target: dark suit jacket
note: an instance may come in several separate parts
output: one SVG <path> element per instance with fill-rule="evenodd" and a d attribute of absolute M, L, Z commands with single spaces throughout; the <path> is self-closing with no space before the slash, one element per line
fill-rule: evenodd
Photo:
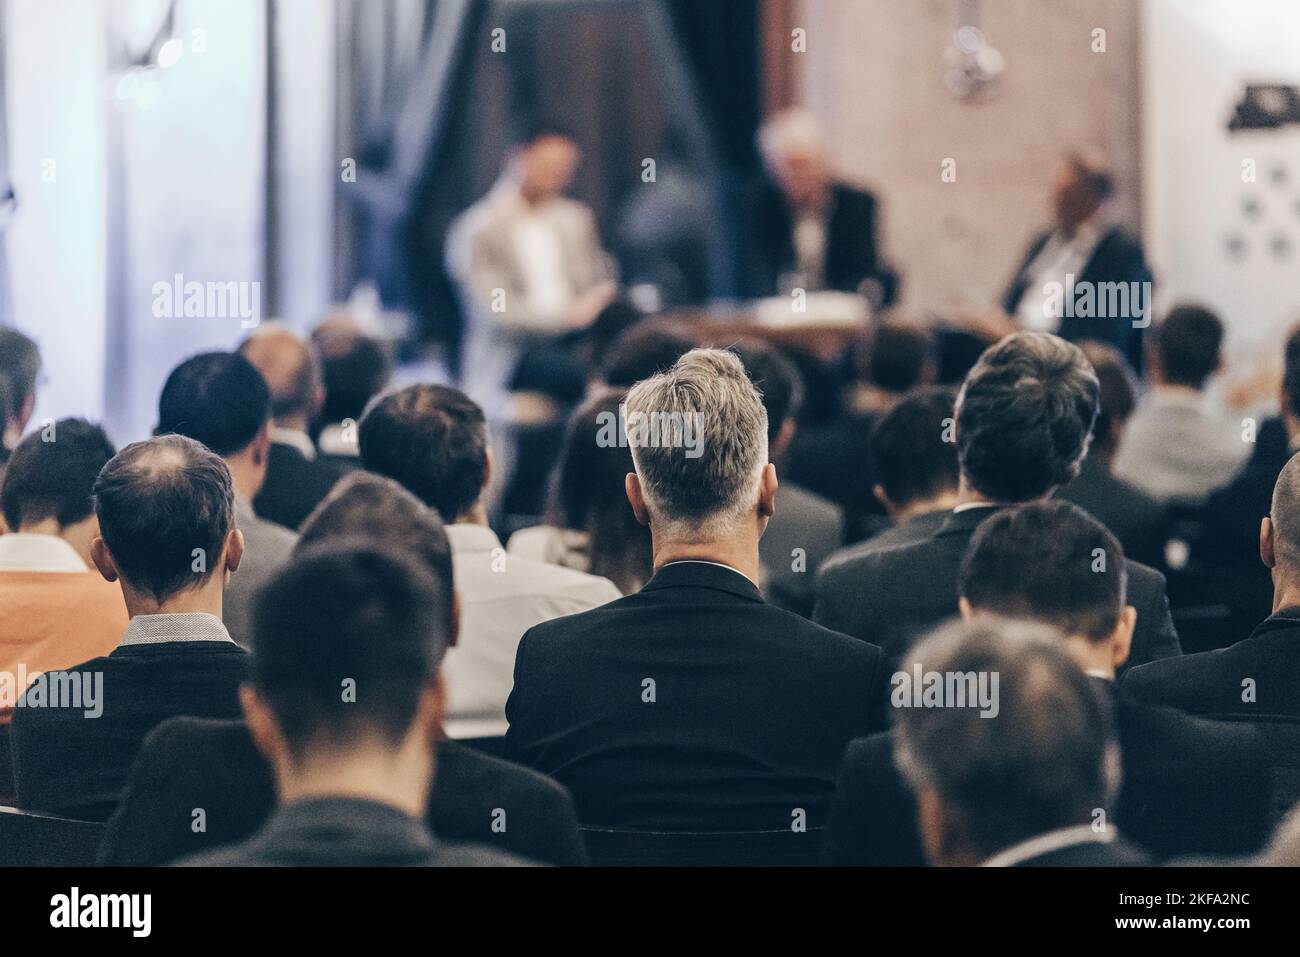
<path fill-rule="evenodd" d="M 828 219 L 824 272 L 827 288 L 854 293 L 865 279 L 874 279 L 881 283 L 885 305 L 892 303 L 898 296 L 899 277 L 883 261 L 878 249 L 877 230 L 877 201 L 871 193 L 836 182 L 832 187 L 831 207 Z M 777 295 L 780 276 L 794 268 L 795 261 L 793 238 L 794 221 L 784 195 L 774 184 L 764 179 L 751 190 L 746 202 L 746 237 L 749 245 L 746 296 L 757 297 Z"/>
<path fill-rule="evenodd" d="M 253 503 L 255 513 L 260 517 L 294 530 L 298 529 L 303 521 L 326 496 L 340 478 L 359 465 L 358 459 L 350 461 L 337 457 L 318 456 L 310 461 L 296 447 L 280 442 L 272 442 L 265 481 Z"/>
<path fill-rule="evenodd" d="M 310 799 L 277 809 L 262 830 L 242 843 L 181 860 L 179 866 L 280 866 L 305 867 L 356 866 L 482 867 L 524 865 L 528 862 L 485 846 L 445 844 L 436 839 L 423 822 L 391 806 L 373 801 L 353 798 L 335 797 Z"/>
<path fill-rule="evenodd" d="M 21 707 L 15 710 L 11 733 L 17 803 L 23 809 L 87 820 L 105 821 L 116 807 L 133 761 L 148 733 L 166 719 L 180 715 L 214 718 L 235 718 L 241 713 L 236 690 L 245 677 L 250 656 L 231 641 L 177 641 L 119 647 L 110 654 L 67 670 L 87 674 L 102 673 L 102 716 L 87 720 L 83 708 Z"/>
<path fill-rule="evenodd" d="M 770 603 L 808 617 L 813 607 L 815 570 L 844 540 L 844 513 L 835 504 L 791 482 L 782 482 L 778 491 L 777 508 L 760 542 L 760 555 L 766 578 L 764 591 Z M 802 564 L 796 564 L 795 549 L 802 551 Z"/>
<path fill-rule="evenodd" d="M 1263 745 L 1255 729 L 1233 723 L 1208 721 L 1137 701 L 1112 682 L 1094 679 L 1111 702 L 1121 751 L 1121 789 L 1114 812 L 1119 832 L 1161 857 L 1193 853 L 1247 853 L 1256 850 L 1270 834 L 1268 767 Z M 846 750 L 828 825 L 826 856 L 831 864 L 867 866 L 915 866 L 924 862 L 913 795 L 893 762 L 893 731 L 852 742 Z"/>
<path fill-rule="evenodd" d="M 115 815 L 109 820 L 99 851 L 98 864 L 114 866 L 155 866 L 246 839 L 264 825 L 276 806 L 272 775 L 242 721 L 217 721 L 177 718 L 158 726 L 144 743 Z M 581 866 L 587 862 L 572 801 L 561 786 L 534 771 L 447 740 L 439 746 L 437 769 L 427 817 L 427 825 L 443 839 L 483 844 L 547 864 Z M 194 831 L 194 808 L 203 808 L 205 831 Z M 502 822 L 504 829 L 493 830 L 494 819 Z"/>
<path fill-rule="evenodd" d="M 525 634 L 517 651 L 514 688 L 507 704 L 507 753 L 556 779 L 572 791 L 583 824 L 644 829 L 722 831 L 788 828 L 802 808 L 810 827 L 820 826 L 846 741 L 879 726 L 884 687 L 878 650 L 764 603 L 756 587 L 740 573 L 714 563 L 684 562 L 665 565 L 641 591 L 590 611 L 537 625 Z"/>
<path fill-rule="evenodd" d="M 888 548 L 911 544 L 929 539 L 934 535 L 947 519 L 950 510 L 939 510 L 934 512 L 919 514 L 899 524 L 889 526 L 864 541 L 855 543 L 835 552 L 827 559 L 827 563 L 844 561 L 878 552 Z"/>
<path fill-rule="evenodd" d="M 1121 839 L 1107 843 L 1093 842 L 1079 844 L 1051 851 L 1019 862 L 1015 867 L 1146 867 L 1155 863 L 1142 850 Z"/>
<path fill-rule="evenodd" d="M 1164 506 L 1141 490 L 1112 474 L 1102 461 L 1090 454 L 1083 462 L 1079 475 L 1055 496 L 1078 505 L 1108 528 L 1120 542 L 1126 557 L 1150 565 L 1163 566 L 1165 538 L 1167 530 Z"/>
<path fill-rule="evenodd" d="M 1152 276 L 1140 243 L 1118 227 L 1111 227 L 1104 232 L 1083 269 L 1075 278 L 1076 283 L 1151 282 Z M 1142 369 L 1142 328 L 1133 328 L 1132 317 L 1111 317 L 1093 318 L 1069 316 L 1063 317 L 1057 334 L 1070 341 L 1089 339 L 1109 342 L 1122 352 L 1137 371 Z M 1052 230 L 1046 230 L 1034 238 L 1005 291 L 1002 300 L 1003 310 L 1014 316 L 1030 280 L 1027 270 L 1052 236 Z"/>
<path fill-rule="evenodd" d="M 818 573 L 814 619 L 828 628 L 858 637 L 882 648 L 888 662 L 896 663 L 919 635 L 958 613 L 957 581 L 960 565 L 976 527 L 995 510 L 983 507 L 951 513 L 939 530 L 926 541 L 827 563 Z M 1166 600 L 1163 574 L 1136 562 L 1128 561 L 1128 603 L 1137 608 L 1138 618 L 1129 661 L 1134 665 L 1182 653 Z"/>

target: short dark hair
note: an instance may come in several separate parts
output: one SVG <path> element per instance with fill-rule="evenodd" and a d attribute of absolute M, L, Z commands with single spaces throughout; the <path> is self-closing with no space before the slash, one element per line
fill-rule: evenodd
<path fill-rule="evenodd" d="M 998 713 L 990 718 L 973 707 L 902 707 L 895 709 L 895 759 L 912 788 L 936 794 L 967 842 L 984 857 L 1046 832 L 1092 822 L 1097 808 L 1107 808 L 1113 795 L 1111 726 L 1108 705 L 1087 675 L 1067 653 L 1058 632 L 1046 625 L 987 617 L 973 623 L 953 623 L 932 634 L 908 654 L 926 671 L 946 675 L 997 675 Z"/>
<path fill-rule="evenodd" d="M 993 501 L 1012 503 L 1038 498 L 1074 479 L 1085 452 L 1099 406 L 1099 383 L 1079 347 L 1051 334 L 1019 331 L 985 350 L 962 384 L 956 404 L 958 454 L 962 472 L 971 487 Z"/>
<path fill-rule="evenodd" d="M 364 415 L 359 427 L 359 451 L 364 468 L 396 480 L 423 502 L 438 511 L 445 522 L 454 523 L 479 500 L 486 472 L 488 446 L 485 417 L 481 408 L 460 390 L 443 385 L 419 384 L 402 389 L 375 402 Z"/>
<path fill-rule="evenodd" d="M 103 467 L 95 483 L 93 493 L 102 538 L 123 580 L 134 589 L 145 592 L 158 601 L 202 585 L 219 569 L 226 538 L 234 524 L 234 493 L 230 472 L 220 457 L 194 439 L 179 435 L 165 435 L 126 446 Z"/>
<path fill-rule="evenodd" d="M 1126 566 L 1121 545 L 1112 533 L 1082 509 L 1065 501 L 1044 501 L 1000 511 L 982 522 L 971 540 L 959 574 L 959 592 L 976 608 L 1007 616 L 1037 620 L 1095 642 L 1106 641 L 1114 632 L 1126 599 Z"/>
<path fill-rule="evenodd" d="M 1074 171 L 1087 190 L 1100 202 L 1110 199 L 1116 192 L 1115 178 L 1104 155 L 1091 148 L 1071 150 L 1065 156 L 1065 160 Z"/>
<path fill-rule="evenodd" d="M 184 361 L 171 372 L 163 387 L 159 402 L 158 434 L 178 434 L 194 439 L 221 457 L 246 449 L 270 417 L 270 395 L 265 381 L 259 372 L 241 353 L 215 351 L 200 354 Z"/>
<path fill-rule="evenodd" d="M 421 693 L 434 677 L 450 639 L 445 600 L 431 573 L 408 552 L 365 541 L 343 541 L 302 551 L 267 582 L 254 601 L 251 680 L 271 708 L 292 755 L 299 760 L 315 747 L 342 748 L 375 733 L 391 746 L 402 742 L 416 716 Z"/>
<path fill-rule="evenodd" d="M 728 347 L 739 356 L 752 383 L 759 392 L 768 417 L 769 454 L 772 454 L 772 446 L 786 421 L 797 419 L 803 398 L 803 385 L 799 369 L 775 347 L 756 339 L 743 339 Z"/>
<path fill-rule="evenodd" d="M 671 369 L 680 358 L 696 346 L 695 342 L 684 333 L 648 319 L 631 327 L 615 342 L 608 353 L 602 376 L 605 383 L 612 387 L 629 388 L 638 382 Z"/>
<path fill-rule="evenodd" d="M 410 551 L 431 572 L 438 588 L 438 607 L 445 608 L 450 620 L 453 604 L 454 583 L 451 547 L 442 521 L 437 513 L 392 479 L 358 469 L 339 481 L 303 523 L 294 553 L 337 540 L 373 540 L 381 544 Z"/>
<path fill-rule="evenodd" d="M 956 443 L 949 438 L 954 412 L 954 398 L 950 389 L 928 388 L 914 391 L 904 397 L 874 425 L 869 441 L 869 453 L 875 475 L 892 503 L 899 507 L 935 498 L 945 492 L 956 491 L 960 482 Z"/>
<path fill-rule="evenodd" d="M 355 331 L 335 332 L 322 329 L 312 335 L 320 353 L 325 399 L 320 415 L 322 421 L 329 423 L 360 419 L 368 402 L 384 388 L 391 374 L 391 360 L 387 346 L 379 340 Z"/>
<path fill-rule="evenodd" d="M 28 524 L 54 518 L 62 528 L 89 518 L 94 509 L 92 493 L 96 477 L 115 452 L 112 444 L 100 426 L 78 418 L 65 418 L 53 423 L 48 432 L 51 440 L 47 441 L 47 431 L 32 432 L 15 448 L 3 474 L 3 484 L 0 488 L 0 503 L 6 523 L 13 532 Z"/>
<path fill-rule="evenodd" d="M 1220 363 L 1224 324 L 1214 312 L 1204 306 L 1184 304 L 1173 308 L 1156 329 L 1156 343 L 1162 375 L 1167 383 L 1201 389 Z"/>
<path fill-rule="evenodd" d="M 41 365 L 41 358 L 39 349 L 34 341 L 16 329 L 0 326 L 0 377 L 4 387 L 0 389 L 0 395 L 8 396 L 4 406 L 0 408 L 0 427 L 17 417 L 23 405 L 34 392 Z"/>
<path fill-rule="evenodd" d="M 1093 450 L 1114 451 L 1119 440 L 1114 428 L 1130 419 L 1136 406 L 1138 390 L 1137 378 L 1124 356 L 1112 344 L 1085 340 L 1079 344 L 1092 367 L 1099 383 L 1099 412 L 1094 423 L 1092 446 Z"/>
<path fill-rule="evenodd" d="M 915 388 L 921 381 L 923 370 L 932 348 L 932 337 L 928 331 L 912 323 L 897 319 L 888 319 L 881 322 L 865 336 L 859 347 L 858 358 L 859 375 L 864 380 L 892 393 L 903 393 Z"/>

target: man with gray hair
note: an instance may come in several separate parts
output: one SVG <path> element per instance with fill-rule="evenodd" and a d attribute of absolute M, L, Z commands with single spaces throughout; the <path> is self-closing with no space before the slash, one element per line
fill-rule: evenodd
<path fill-rule="evenodd" d="M 627 496 L 638 519 L 651 529 L 654 575 L 641 591 L 594 610 L 539 625 L 525 633 L 516 657 L 514 689 L 506 706 L 510 755 L 558 779 L 574 794 L 584 824 L 671 831 L 793 830 L 800 834 L 821 826 L 841 752 L 850 738 L 878 725 L 883 694 L 879 650 L 764 603 L 759 590 L 759 541 L 776 506 L 778 479 L 768 456 L 766 412 L 738 357 L 724 350 L 689 351 L 668 371 L 634 385 L 625 404 L 626 431 L 636 471 L 626 477 Z"/>
<path fill-rule="evenodd" d="M 913 654 L 928 673 L 997 675 L 998 715 L 985 718 L 979 709 L 952 705 L 897 708 L 895 759 L 917 798 L 919 826 L 927 860 L 938 866 L 1137 866 L 1148 863 L 1142 853 L 1118 841 L 1107 815 L 1117 786 L 1117 758 L 1106 701 L 1064 649 L 1065 639 L 1049 626 L 1005 619 L 985 618 L 976 623 L 948 625 L 918 645 Z"/>

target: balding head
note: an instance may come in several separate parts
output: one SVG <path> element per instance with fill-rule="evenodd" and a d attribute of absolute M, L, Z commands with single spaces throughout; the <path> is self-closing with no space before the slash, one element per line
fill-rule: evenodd
<path fill-rule="evenodd" d="M 271 394 L 272 415 L 278 424 L 290 426 L 304 426 L 314 418 L 324 399 L 318 358 L 308 343 L 284 327 L 264 326 L 242 343 L 239 350 L 257 369 L 266 381 Z"/>
<path fill-rule="evenodd" d="M 1265 521 L 1261 534 L 1261 557 L 1266 565 L 1272 569 L 1276 593 L 1275 604 L 1284 591 L 1300 585 L 1300 454 L 1291 457 L 1283 468 L 1275 484 L 1270 515 Z"/>

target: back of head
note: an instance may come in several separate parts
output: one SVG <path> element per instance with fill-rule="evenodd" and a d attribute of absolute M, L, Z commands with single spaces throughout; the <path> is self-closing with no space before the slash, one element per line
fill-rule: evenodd
<path fill-rule="evenodd" d="M 230 473 L 222 459 L 197 441 L 180 435 L 166 435 L 126 446 L 103 467 L 94 486 L 95 506 L 102 538 L 125 584 L 159 602 L 204 585 L 214 573 L 221 573 L 225 540 L 234 524 L 234 494 Z"/>
<path fill-rule="evenodd" d="M 1156 344 L 1162 378 L 1167 383 L 1201 390 L 1220 364 L 1224 327 L 1219 317 L 1209 309 L 1198 305 L 1180 305 L 1171 310 L 1156 330 Z"/>
<path fill-rule="evenodd" d="M 944 388 L 919 389 L 905 396 L 875 424 L 869 442 L 869 450 L 875 473 L 891 503 L 898 508 L 933 499 L 958 489 L 959 471 L 956 444 L 947 438 L 954 414 L 953 394 Z"/>
<path fill-rule="evenodd" d="M 265 325 L 239 345 L 239 352 L 255 366 L 265 380 L 270 392 L 272 417 L 277 419 L 305 414 L 310 419 L 316 412 L 322 389 L 319 361 L 310 344 L 286 328 L 274 325 Z"/>
<path fill-rule="evenodd" d="M 1108 640 L 1116 628 L 1126 599 L 1126 566 L 1119 541 L 1103 526 L 1079 507 L 1063 501 L 1044 501 L 999 512 L 984 521 L 973 536 L 959 573 L 959 592 L 976 610 L 1038 621 L 1060 629 L 1064 634 L 1098 642 Z"/>
<path fill-rule="evenodd" d="M 766 411 L 739 358 L 731 351 L 698 348 L 681 357 L 669 371 L 634 385 L 626 401 L 626 431 L 652 524 L 688 527 L 699 533 L 726 534 L 756 507 L 762 471 L 768 460 Z"/>
<path fill-rule="evenodd" d="M 1093 431 L 1092 450 L 1103 452 L 1114 452 L 1118 443 L 1118 432 L 1132 414 L 1137 402 L 1138 386 L 1136 377 L 1124 356 L 1113 345 L 1087 340 L 1080 345 L 1098 380 L 1100 392 L 1099 409 Z"/>
<path fill-rule="evenodd" d="M 1270 519 L 1273 526 L 1273 539 L 1274 557 L 1282 572 L 1294 579 L 1300 572 L 1300 453 L 1290 458 L 1279 475 L 1275 483 L 1270 513 Z"/>
<path fill-rule="evenodd" d="M 271 709 L 293 757 L 299 760 L 315 748 L 342 749 L 373 740 L 394 747 L 405 738 L 418 712 L 420 696 L 434 678 L 450 640 L 446 594 L 415 558 L 401 550 L 384 548 L 370 542 L 343 541 L 302 551 L 264 586 L 254 604 L 252 682 Z"/>
<path fill-rule="evenodd" d="M 411 386 L 386 396 L 371 405 L 359 425 L 359 448 L 363 465 L 368 470 L 392 478 L 427 505 L 437 510 L 445 522 L 453 523 L 468 513 L 479 499 L 486 475 L 488 447 L 486 423 L 482 409 L 462 392 L 447 386 L 423 384 Z"/>
<path fill-rule="evenodd" d="M 636 383 L 671 368 L 682 355 L 694 348 L 695 343 L 683 333 L 653 321 L 645 321 L 630 328 L 616 341 L 608 352 L 602 375 L 604 382 L 614 388 L 629 388 Z"/>
<path fill-rule="evenodd" d="M 887 392 L 904 393 L 919 385 L 932 347 L 932 338 L 928 331 L 912 323 L 896 319 L 889 319 L 877 324 L 861 345 L 857 362 L 859 378 Z"/>
<path fill-rule="evenodd" d="M 103 467 L 114 455 L 114 448 L 101 427 L 82 419 L 68 418 L 55 422 L 50 429 L 31 433 L 16 447 L 7 465 L 0 490 L 0 501 L 5 521 L 10 529 L 16 531 L 27 525 L 53 518 L 60 527 L 67 527 L 90 517 L 94 510 L 92 492 L 96 478 Z"/>
<path fill-rule="evenodd" d="M 970 487 L 992 501 L 1011 503 L 1042 497 L 1077 476 L 1099 406 L 1099 382 L 1079 347 L 1048 333 L 1022 332 L 1008 336 L 986 350 L 964 380 L 956 405 L 958 451 L 962 474 Z"/>
<path fill-rule="evenodd" d="M 1300 416 L 1300 324 L 1289 332 L 1284 349 L 1284 367 L 1283 390 L 1284 400 L 1293 416 Z"/>
<path fill-rule="evenodd" d="M 365 334 L 352 323 L 326 322 L 313 332 L 312 340 L 320 354 L 325 398 L 320 414 L 322 421 L 329 423 L 360 419 L 369 401 L 383 390 L 391 375 L 391 359 L 385 343 Z"/>
<path fill-rule="evenodd" d="M 409 552 L 432 574 L 439 591 L 438 605 L 451 614 L 454 586 L 451 548 L 443 523 L 437 513 L 393 480 L 374 474 L 358 470 L 341 479 L 304 522 L 295 549 L 295 554 L 337 541 L 368 541 Z"/>
<path fill-rule="evenodd" d="M 33 340 L 15 329 L 0 326 L 0 395 L 6 399 L 0 407 L 0 432 L 8 424 L 13 423 L 19 418 L 24 406 L 34 394 L 41 363 L 39 349 Z"/>
<path fill-rule="evenodd" d="M 775 347 L 756 339 L 742 339 L 730 346 L 730 350 L 738 355 L 751 381 L 760 394 L 767 415 L 769 451 L 773 448 L 780 432 L 786 422 L 797 419 L 803 400 L 803 384 L 799 369 Z"/>
<path fill-rule="evenodd" d="M 1066 827 L 1091 823 L 1095 809 L 1107 807 L 1111 795 L 1108 715 L 1104 701 L 1085 674 L 1065 652 L 1060 634 L 1040 624 L 988 618 L 969 624 L 953 623 L 932 634 L 908 654 L 928 674 L 935 674 L 945 681 L 972 676 L 996 682 L 997 714 L 989 716 L 978 707 L 945 700 L 942 706 L 910 706 L 895 709 L 896 761 L 917 794 L 935 797 L 963 845 L 981 859 L 1035 836 Z M 926 836 L 932 859 L 936 854 L 935 843 Z"/>
<path fill-rule="evenodd" d="M 210 352 L 194 356 L 178 365 L 167 378 L 160 397 L 157 433 L 182 435 L 196 440 L 218 455 L 227 456 L 246 449 L 268 421 L 270 400 L 267 384 L 258 371 L 240 353 Z"/>

